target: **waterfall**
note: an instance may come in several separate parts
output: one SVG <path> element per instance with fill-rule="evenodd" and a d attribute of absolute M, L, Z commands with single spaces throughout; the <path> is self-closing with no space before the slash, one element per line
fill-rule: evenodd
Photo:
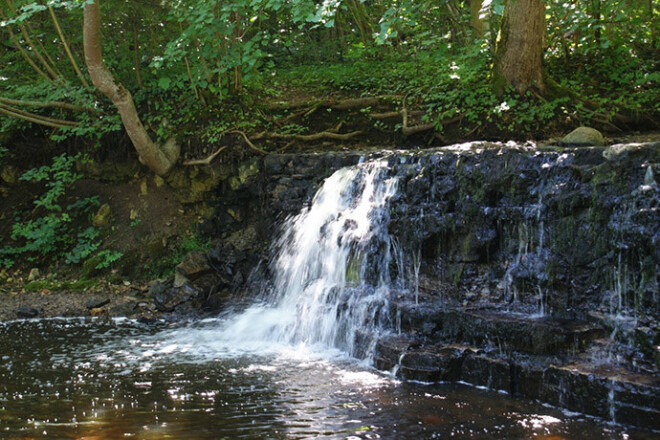
<path fill-rule="evenodd" d="M 242 344 L 278 343 L 311 345 L 318 344 L 339 349 L 352 355 L 363 357 L 370 351 L 364 348 L 374 341 L 376 333 L 389 321 L 389 266 L 392 259 L 390 238 L 387 231 L 388 215 L 387 201 L 395 193 L 397 181 L 395 177 L 389 176 L 386 161 L 378 160 L 340 169 L 327 179 L 314 197 L 310 206 L 285 222 L 282 233 L 273 246 L 270 268 L 274 280 L 272 290 L 264 301 L 228 319 L 221 333 L 222 339 L 233 339 Z"/>

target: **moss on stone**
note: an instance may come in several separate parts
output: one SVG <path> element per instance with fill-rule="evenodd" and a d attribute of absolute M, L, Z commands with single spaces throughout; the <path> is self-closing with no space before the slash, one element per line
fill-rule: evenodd
<path fill-rule="evenodd" d="M 30 282 L 25 286 L 25 290 L 29 292 L 48 290 L 59 291 L 63 290 L 78 291 L 83 291 L 96 285 L 96 282 L 92 280 L 84 280 L 71 281 L 63 281 L 43 280 Z"/>

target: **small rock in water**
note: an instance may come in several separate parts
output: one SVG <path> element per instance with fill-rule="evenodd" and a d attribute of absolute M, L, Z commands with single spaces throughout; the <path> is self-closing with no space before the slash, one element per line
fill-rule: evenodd
<path fill-rule="evenodd" d="M 40 312 L 36 309 L 29 307 L 22 306 L 24 307 L 20 307 L 16 310 L 16 314 L 18 318 L 34 318 L 38 316 Z"/>
<path fill-rule="evenodd" d="M 28 282 L 32 282 L 35 281 L 41 277 L 39 269 L 35 268 L 32 268 L 29 273 L 27 280 Z"/>
<path fill-rule="evenodd" d="M 604 146 L 605 142 L 603 136 L 598 130 L 588 127 L 578 127 L 563 138 L 560 142 L 561 145 L 574 146 Z"/>
<path fill-rule="evenodd" d="M 92 299 L 86 303 L 86 308 L 89 309 L 97 309 L 102 307 L 110 303 L 110 299 L 106 297 L 99 297 L 101 298 L 96 298 Z"/>
<path fill-rule="evenodd" d="M 109 318 L 108 312 L 106 309 L 102 308 L 92 308 L 90 311 L 90 316 L 95 317 Z"/>
<path fill-rule="evenodd" d="M 149 325 L 157 323 L 159 321 L 155 318 L 150 316 L 143 315 L 139 317 L 138 316 L 137 321 L 140 323 Z"/>

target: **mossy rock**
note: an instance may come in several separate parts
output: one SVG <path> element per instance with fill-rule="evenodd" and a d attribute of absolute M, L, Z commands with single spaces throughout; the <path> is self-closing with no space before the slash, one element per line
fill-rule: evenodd
<path fill-rule="evenodd" d="M 598 130 L 588 127 L 578 127 L 563 138 L 560 142 L 561 145 L 568 146 L 605 146 L 605 141 L 602 135 Z"/>
<path fill-rule="evenodd" d="M 80 275 L 81 279 L 89 279 L 94 277 L 100 274 L 101 270 L 97 269 L 96 267 L 103 262 L 103 257 L 98 255 L 89 258 L 85 260 L 82 264 Z"/>
<path fill-rule="evenodd" d="M 84 280 L 71 281 L 64 281 L 60 282 L 56 281 L 48 280 L 33 281 L 25 285 L 24 289 L 29 292 L 41 291 L 45 290 L 60 291 L 66 290 L 73 291 L 83 291 L 96 285 L 96 282 L 92 280 Z"/>
<path fill-rule="evenodd" d="M 102 181 L 108 181 L 113 182 L 130 180 L 139 171 L 139 167 L 138 163 L 134 161 L 114 162 L 99 162 L 92 160 L 88 160 L 86 161 L 80 161 L 76 163 L 76 168 L 88 177 L 96 178 Z"/>

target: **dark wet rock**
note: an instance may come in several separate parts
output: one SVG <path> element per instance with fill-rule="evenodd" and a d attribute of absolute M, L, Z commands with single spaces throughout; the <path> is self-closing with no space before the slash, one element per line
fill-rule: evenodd
<path fill-rule="evenodd" d="M 24 306 L 18 308 L 15 313 L 18 318 L 26 319 L 38 317 L 40 313 L 40 311 L 34 308 Z"/>
<path fill-rule="evenodd" d="M 158 319 L 152 316 L 142 315 L 137 318 L 137 321 L 143 324 L 149 325 L 153 325 L 157 323 L 158 323 Z"/>
<path fill-rule="evenodd" d="M 399 364 L 400 358 L 408 349 L 411 343 L 410 339 L 405 337 L 400 337 L 393 336 L 389 337 L 380 338 L 377 342 L 374 352 L 374 365 L 381 370 L 391 370 Z"/>
<path fill-rule="evenodd" d="M 446 380 L 460 381 L 546 402 L 552 405 L 622 423 L 635 425 L 657 430 L 660 425 L 660 380 L 657 375 L 635 374 L 620 368 L 602 367 L 586 364 L 553 365 L 551 358 L 535 356 L 509 355 L 498 350 L 490 354 L 467 346 L 428 346 L 413 348 L 410 341 L 402 337 L 388 337 L 378 341 L 374 358 L 377 368 L 394 371 L 398 377 L 409 380 L 430 381 Z"/>
<path fill-rule="evenodd" d="M 113 316 L 132 316 L 137 308 L 138 301 L 132 300 L 134 301 L 127 301 L 121 304 L 115 305 L 108 308 L 108 312 Z"/>
<path fill-rule="evenodd" d="M 539 318 L 494 311 L 470 310 L 434 307 L 420 307 L 413 304 L 396 304 L 402 330 L 411 331 L 434 340 L 468 343 L 475 346 L 492 346 L 504 349 L 533 354 L 551 354 L 559 352 L 578 350 L 590 341 L 603 336 L 604 332 L 602 327 L 585 321 L 556 318 Z"/>
<path fill-rule="evenodd" d="M 460 377 L 466 382 L 476 385 L 485 386 L 491 389 L 509 392 L 512 390 L 511 373 L 510 375 L 511 366 L 509 360 L 505 358 L 495 358 L 484 355 L 467 356 L 461 366 L 461 370 Z"/>
<path fill-rule="evenodd" d="M 172 312 L 180 306 L 189 302 L 196 298 L 199 292 L 198 292 L 188 285 L 177 287 L 164 283 L 159 282 L 155 282 L 151 287 L 149 292 L 155 306 L 160 312 Z"/>
<path fill-rule="evenodd" d="M 189 280 L 193 281 L 201 276 L 210 269 L 205 251 L 197 250 L 193 250 L 187 254 L 184 258 L 176 267 L 177 272 L 185 276 Z"/>

